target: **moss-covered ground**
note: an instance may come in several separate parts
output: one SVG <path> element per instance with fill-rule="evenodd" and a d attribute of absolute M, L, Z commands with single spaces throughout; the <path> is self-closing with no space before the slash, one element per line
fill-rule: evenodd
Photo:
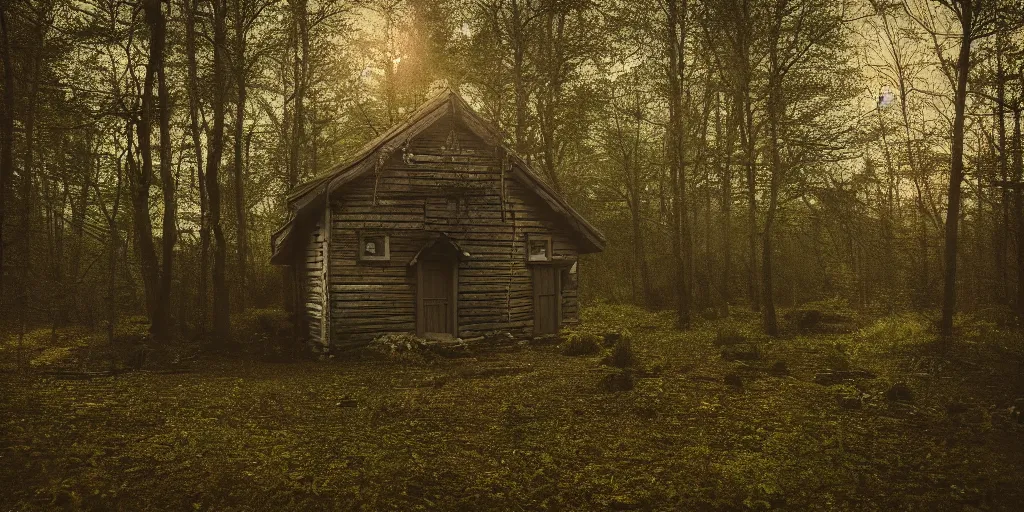
<path fill-rule="evenodd" d="M 0 510 L 834 510 L 1021 510 L 1024 505 L 1024 425 L 1018 424 L 1010 406 L 1024 394 L 1021 334 L 978 320 L 962 320 L 960 335 L 947 346 L 935 344 L 922 317 L 904 316 L 866 322 L 852 333 L 762 339 L 753 335 L 755 319 L 738 312 L 729 320 L 704 321 L 685 333 L 672 328 L 671 315 L 601 305 L 585 311 L 586 330 L 626 330 L 638 359 L 635 389 L 618 393 L 601 390 L 599 382 L 616 369 L 601 365 L 602 355 L 566 356 L 554 346 L 528 346 L 515 350 L 483 351 L 458 359 L 410 357 L 282 364 L 223 359 L 198 359 L 180 373 L 137 372 L 73 379 L 38 371 L 67 351 L 35 346 L 29 370 L 4 369 L 0 376 Z M 726 362 L 716 342 L 722 330 L 748 336 L 761 358 Z M 829 386 L 814 383 L 815 374 L 840 367 L 870 371 L 875 375 Z M 895 382 L 905 382 L 912 393 L 910 400 L 891 400 L 884 395 Z M 10 356 L 13 341 L 7 340 L 0 356 Z"/>

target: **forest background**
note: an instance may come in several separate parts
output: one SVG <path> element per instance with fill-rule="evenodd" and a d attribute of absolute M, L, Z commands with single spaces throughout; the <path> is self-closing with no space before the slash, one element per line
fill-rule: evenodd
<path fill-rule="evenodd" d="M 673 310 L 680 326 L 743 306 L 759 312 L 766 333 L 778 334 L 777 308 L 830 299 L 876 315 L 913 310 L 936 312 L 940 334 L 951 335 L 955 311 L 993 308 L 1024 314 L 1024 216 L 1021 120 L 1024 98 L 1024 6 L 1013 0 L 671 0 L 640 2 L 609 0 L 8 0 L 0 3 L 0 56 L 3 80 L 0 116 L 0 328 L 16 334 L 38 326 L 81 324 L 112 329 L 121 317 L 145 315 L 157 340 L 184 336 L 218 343 L 230 339 L 232 315 L 287 303 L 289 277 L 269 262 L 269 235 L 287 219 L 286 191 L 323 171 L 446 87 L 457 90 L 507 135 L 507 144 L 609 237 L 606 252 L 584 258 L 580 269 L 582 297 Z"/>

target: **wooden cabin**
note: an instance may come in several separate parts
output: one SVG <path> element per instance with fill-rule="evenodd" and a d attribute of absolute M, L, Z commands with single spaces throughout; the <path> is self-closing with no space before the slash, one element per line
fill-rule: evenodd
<path fill-rule="evenodd" d="M 299 284 L 297 294 L 304 331 L 318 353 L 365 343 L 384 333 L 413 333 L 425 338 L 477 338 L 504 331 L 518 337 L 553 333 L 578 320 L 577 283 L 578 256 L 601 251 L 606 239 L 504 144 L 500 133 L 474 111 L 457 93 L 449 90 L 426 102 L 405 121 L 365 145 L 351 158 L 289 192 L 290 220 L 272 236 L 273 263 L 290 267 Z"/>

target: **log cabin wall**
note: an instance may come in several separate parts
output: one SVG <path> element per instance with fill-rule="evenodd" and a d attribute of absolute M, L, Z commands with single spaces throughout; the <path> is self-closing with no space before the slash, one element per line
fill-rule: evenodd
<path fill-rule="evenodd" d="M 299 254 L 300 263 L 297 267 L 302 269 L 300 281 L 303 311 L 305 315 L 304 319 L 308 329 L 308 341 L 317 353 L 321 353 L 325 350 L 323 325 L 324 321 L 325 287 L 325 233 L 323 229 L 323 222 L 318 221 L 312 227 L 306 242 Z"/>
<path fill-rule="evenodd" d="M 563 275 L 568 276 L 569 265 L 577 259 L 577 245 L 551 209 L 516 180 L 502 175 L 503 156 L 456 122 L 441 120 L 397 151 L 373 172 L 345 186 L 332 197 L 330 256 L 331 342 L 335 347 L 362 344 L 383 333 L 415 332 L 416 326 L 416 267 L 408 265 L 419 249 L 444 232 L 470 255 L 458 264 L 458 335 L 465 339 L 478 337 L 493 331 L 507 331 L 520 336 L 533 334 L 532 277 L 526 259 L 526 241 L 529 234 L 551 236 L 553 259 L 564 262 Z M 391 260 L 384 262 L 359 261 L 357 251 L 360 233 L 389 235 Z M 562 291 L 562 324 L 577 321 L 577 288 L 567 283 Z M 505 190 L 505 213 L 501 209 L 502 185 Z"/>

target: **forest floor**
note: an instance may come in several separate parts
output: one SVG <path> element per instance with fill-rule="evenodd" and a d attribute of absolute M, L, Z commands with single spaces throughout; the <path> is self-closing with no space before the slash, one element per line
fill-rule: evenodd
<path fill-rule="evenodd" d="M 738 310 L 729 320 L 704 321 L 685 333 L 672 328 L 671 315 L 648 313 L 629 307 L 598 306 L 584 311 L 586 329 L 627 329 L 638 359 L 635 389 L 622 392 L 603 391 L 598 383 L 617 370 L 601 364 L 601 355 L 566 356 L 555 346 L 530 346 L 454 359 L 427 357 L 278 364 L 202 358 L 180 373 L 137 372 L 77 379 L 41 373 L 46 352 L 36 352 L 35 370 L 0 372 L 0 511 L 13 510 L 767 510 L 1019 510 L 1024 500 L 1024 429 L 1010 408 L 1024 393 L 1024 336 L 977 319 L 960 319 L 960 334 L 948 348 L 936 345 L 923 317 L 911 315 L 868 321 L 846 334 L 791 335 L 772 341 L 749 334 L 761 356 L 753 361 L 726 361 L 721 355 L 721 332 L 755 332 L 755 318 Z M 814 383 L 816 375 L 840 367 L 854 371 L 852 380 L 833 385 Z M 885 395 L 897 381 L 906 384 L 911 394 L 893 399 Z M 11 354 L 11 341 L 0 347 L 0 359 Z"/>

